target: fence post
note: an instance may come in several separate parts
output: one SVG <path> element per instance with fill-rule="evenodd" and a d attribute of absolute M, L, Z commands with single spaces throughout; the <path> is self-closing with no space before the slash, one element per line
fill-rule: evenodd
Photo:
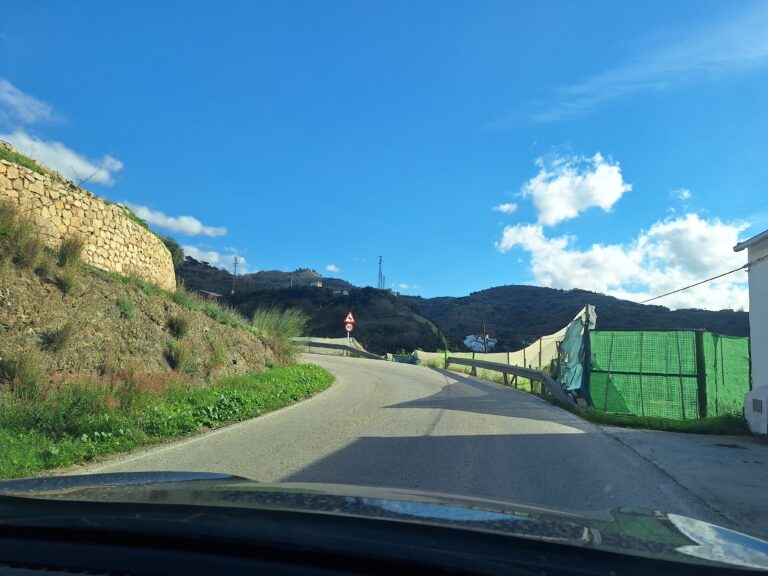
<path fill-rule="evenodd" d="M 540 336 L 539 343 L 539 361 L 538 368 L 541 369 L 542 367 L 542 339 Z"/>
<path fill-rule="evenodd" d="M 704 348 L 703 330 L 696 330 L 695 335 L 696 361 L 697 384 L 698 394 L 697 394 L 699 418 L 707 418 L 707 400 L 706 377 L 706 366 Z"/>
<path fill-rule="evenodd" d="M 505 371 L 503 374 L 504 385 L 507 386 L 509 386 L 509 382 L 508 375 Z"/>

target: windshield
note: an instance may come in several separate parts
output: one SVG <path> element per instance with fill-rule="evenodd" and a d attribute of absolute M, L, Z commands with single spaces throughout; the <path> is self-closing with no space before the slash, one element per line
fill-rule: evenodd
<path fill-rule="evenodd" d="M 119 472 L 207 472 L 271 483 L 318 483 L 408 490 L 489 499 L 587 516 L 622 509 L 688 518 L 768 538 L 768 501 L 764 490 L 768 448 L 768 208 L 765 136 L 768 130 L 768 5 L 764 2 L 345 2 L 77 2 L 0 0 L 0 479 Z"/>

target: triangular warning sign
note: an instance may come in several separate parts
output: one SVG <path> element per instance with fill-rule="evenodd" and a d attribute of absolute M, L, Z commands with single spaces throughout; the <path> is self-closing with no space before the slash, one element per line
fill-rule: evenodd
<path fill-rule="evenodd" d="M 345 324 L 349 323 L 354 324 L 355 322 L 355 320 L 352 312 L 350 311 L 347 315 L 344 321 Z"/>

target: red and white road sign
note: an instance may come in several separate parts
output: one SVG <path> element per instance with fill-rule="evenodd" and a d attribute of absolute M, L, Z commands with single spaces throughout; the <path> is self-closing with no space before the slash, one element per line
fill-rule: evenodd
<path fill-rule="evenodd" d="M 346 323 L 345 326 L 345 330 L 349 333 L 351 333 L 352 332 L 354 328 L 354 324 L 352 323 Z"/>
<path fill-rule="evenodd" d="M 352 311 L 349 311 L 344 321 L 345 324 L 352 324 L 354 325 L 356 321 L 353 315 Z"/>

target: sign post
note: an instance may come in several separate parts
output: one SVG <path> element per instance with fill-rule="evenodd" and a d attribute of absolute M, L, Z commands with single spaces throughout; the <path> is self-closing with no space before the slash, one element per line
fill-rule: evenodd
<path fill-rule="evenodd" d="M 351 345 L 351 333 L 354 329 L 355 323 L 355 319 L 353 315 L 352 311 L 349 311 L 344 320 L 344 327 L 346 331 L 348 339 L 348 345 Z"/>

